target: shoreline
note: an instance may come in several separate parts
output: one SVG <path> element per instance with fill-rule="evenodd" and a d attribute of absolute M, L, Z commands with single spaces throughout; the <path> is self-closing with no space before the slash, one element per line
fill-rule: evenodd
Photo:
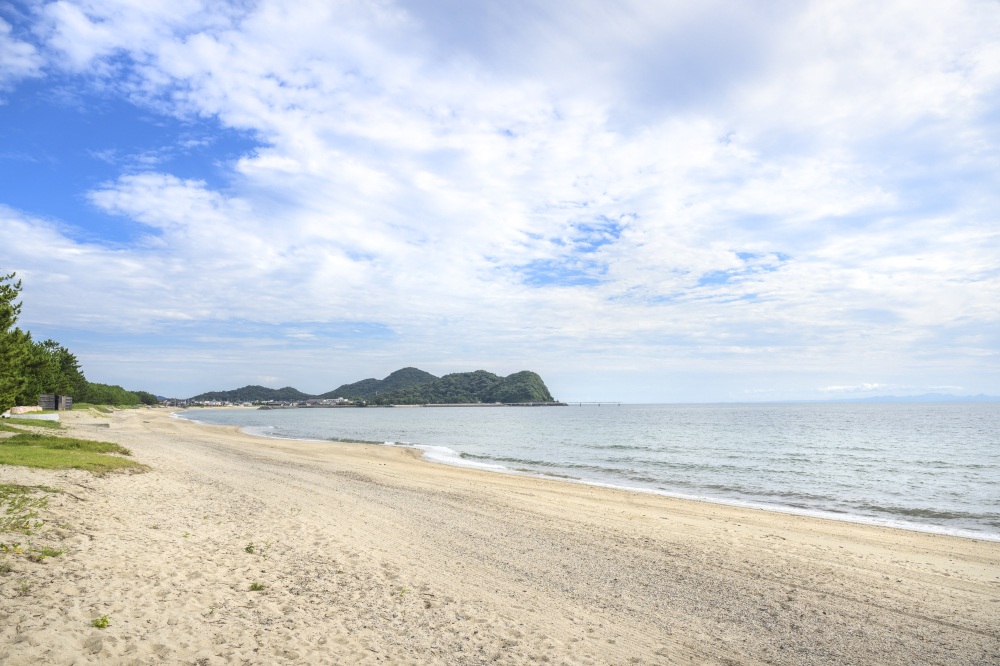
<path fill-rule="evenodd" d="M 719 505 L 863 525 L 881 527 L 1000 543 L 1000 534 L 981 533 L 971 529 L 951 528 L 930 524 L 884 518 L 855 515 L 820 509 L 811 509 L 726 498 L 692 495 L 660 489 L 623 485 L 583 478 L 573 478 L 524 469 L 517 469 L 498 464 L 466 462 L 457 451 L 444 446 L 395 442 L 367 442 L 289 437 L 250 431 L 254 426 L 234 426 L 247 436 L 267 439 L 322 443 L 333 445 L 340 443 L 350 443 L 380 446 L 394 446 L 422 451 L 422 459 L 428 462 L 456 467 L 584 485 Z M 190 410 L 179 409 L 171 413 L 171 417 L 210 427 L 228 427 L 187 417 L 183 413 L 195 413 Z"/>
<path fill-rule="evenodd" d="M 539 664 L 992 663 L 1000 656 L 1000 545 L 993 542 L 763 511 L 426 462 L 411 448 L 259 438 L 231 426 L 204 427 L 156 409 L 119 412 L 102 419 L 78 413 L 65 418 L 66 435 L 118 442 L 132 449 L 135 459 L 152 467 L 148 474 L 96 476 L 0 467 L 0 482 L 45 485 L 66 491 L 52 496 L 43 516 L 50 527 L 20 541 L 66 550 L 40 563 L 6 556 L 14 571 L 0 577 L 0 663 L 98 663 Z M 106 614 L 110 627 L 98 630 L 89 623 Z"/>

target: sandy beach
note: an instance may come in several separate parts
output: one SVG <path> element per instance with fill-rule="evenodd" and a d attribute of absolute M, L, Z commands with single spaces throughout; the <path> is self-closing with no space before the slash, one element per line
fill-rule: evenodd
<path fill-rule="evenodd" d="M 274 440 L 251 437 L 233 428 L 200 425 L 172 418 L 166 409 L 141 409 L 101 417 L 81 411 L 64 415 L 67 435 L 121 443 L 152 471 L 104 476 L 0 467 L 0 481 L 60 488 L 41 515 L 47 525 L 32 536 L 0 535 L 0 540 L 66 550 L 37 564 L 20 555 L 0 555 L 12 570 L 0 577 L 0 664 L 274 664 L 1000 664 L 1000 543 L 803 517 L 434 464 L 420 459 L 417 451 L 395 447 Z M 92 628 L 90 621 L 106 614 L 107 629 Z"/>

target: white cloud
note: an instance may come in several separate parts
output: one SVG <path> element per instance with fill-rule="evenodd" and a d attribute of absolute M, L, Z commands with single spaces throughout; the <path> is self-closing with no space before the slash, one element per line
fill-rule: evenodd
<path fill-rule="evenodd" d="M 12 26 L 0 17 L 0 92 L 20 79 L 40 76 L 44 64 L 44 60 L 34 45 L 16 38 L 12 35 Z"/>
<path fill-rule="evenodd" d="M 60 54 L 58 61 L 65 68 L 80 72 L 94 68 L 97 74 L 115 73 L 115 69 L 102 60 L 120 53 L 140 58 L 166 41 L 200 30 L 226 28 L 241 12 L 238 7 L 223 3 L 212 3 L 209 9 L 196 0 L 58 0 L 43 5 L 39 12 L 38 30 L 44 37 L 48 46 Z"/>

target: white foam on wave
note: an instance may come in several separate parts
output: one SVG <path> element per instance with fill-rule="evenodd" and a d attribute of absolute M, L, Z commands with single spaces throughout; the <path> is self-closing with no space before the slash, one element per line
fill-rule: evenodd
<path fill-rule="evenodd" d="M 279 439 L 289 439 L 274 434 L 275 426 L 271 425 L 262 425 L 260 426 L 248 426 L 241 428 L 241 432 L 251 435 L 261 437 Z"/>
<path fill-rule="evenodd" d="M 201 421 L 189 415 L 191 412 L 182 411 L 180 412 L 174 412 L 169 414 L 169 417 L 184 420 L 203 425 L 213 425 L 213 424 Z"/>
<path fill-rule="evenodd" d="M 274 439 L 290 441 L 314 442 L 323 443 L 332 443 L 328 440 L 324 439 L 301 437 L 293 437 L 274 433 L 275 426 L 249 426 L 241 428 L 241 432 L 253 436 L 270 439 Z M 269 430 L 273 432 L 266 432 Z"/>
<path fill-rule="evenodd" d="M 514 471 L 502 465 L 486 463 L 478 461 L 472 461 L 462 458 L 460 453 L 447 447 L 432 445 L 412 445 L 412 447 L 424 452 L 422 458 L 429 461 L 444 464 L 461 467 L 471 468 L 502 472 L 510 472 Z"/>

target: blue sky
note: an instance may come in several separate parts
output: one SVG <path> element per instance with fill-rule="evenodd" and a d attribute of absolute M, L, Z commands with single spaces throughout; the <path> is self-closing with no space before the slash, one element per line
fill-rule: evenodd
<path fill-rule="evenodd" d="M 71 0 L 0 2 L 0 271 L 15 270 L 25 283 L 21 325 L 76 352 L 89 379 L 180 397 L 255 383 L 319 392 L 411 364 L 432 372 L 537 370 L 560 399 L 683 402 L 836 398 L 931 392 L 1000 393 L 1000 4 L 988 1 L 900 2 L 419 2 L 198 2 L 190 0 Z"/>

